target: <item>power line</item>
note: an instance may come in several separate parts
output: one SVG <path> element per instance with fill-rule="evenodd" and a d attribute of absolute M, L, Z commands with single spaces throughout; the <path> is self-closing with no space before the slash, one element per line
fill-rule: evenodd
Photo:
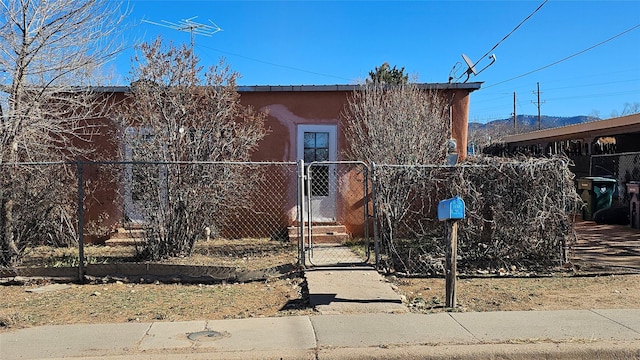
<path fill-rule="evenodd" d="M 601 86 L 625 83 L 636 82 L 640 81 L 640 78 L 634 79 L 585 84 L 552 88 L 546 88 L 546 92 L 548 93 L 560 90 L 574 89 Z M 494 103 L 497 101 L 504 101 L 507 95 L 511 95 L 511 93 L 490 93 L 485 93 L 482 102 L 484 104 L 489 104 Z M 619 95 L 625 95 L 639 93 L 640 90 L 630 90 L 625 92 L 601 93 L 593 95 L 584 95 L 586 97 L 608 96 Z M 584 96 L 582 95 L 575 95 L 577 96 L 563 97 L 558 97 L 548 98 L 548 100 L 556 100 L 580 98 Z M 491 106 L 491 107 L 479 109 L 482 110 L 497 108 L 497 106 Z M 566 82 L 566 79 L 562 80 L 552 81 L 553 82 Z M 523 86 L 513 90 L 524 89 L 525 84 Z M 519 101 L 518 105 L 522 107 L 523 106 Z"/>
<path fill-rule="evenodd" d="M 515 77 L 489 85 L 484 87 L 484 89 L 499 85 L 531 74 L 542 70 L 558 64 L 565 61 L 582 54 L 586 52 L 604 44 L 617 38 L 640 27 L 640 24 L 638 24 L 624 31 L 590 47 L 585 49 L 566 57 L 552 63 L 536 69 Z"/>
<path fill-rule="evenodd" d="M 630 91 L 624 91 L 608 93 L 589 94 L 585 95 L 580 95 L 561 97 L 552 98 L 548 98 L 548 100 L 565 100 L 576 99 L 595 98 L 615 96 L 626 95 L 640 94 L 640 91 L 637 91 L 634 90 Z"/>
<path fill-rule="evenodd" d="M 196 46 L 226 54 L 265 64 L 269 65 L 297 71 L 315 75 L 333 78 L 343 80 L 350 81 L 352 80 L 342 77 L 311 71 L 298 68 L 290 66 L 278 64 L 238 54 L 198 44 Z"/>
<path fill-rule="evenodd" d="M 458 77 L 455 74 L 459 68 L 460 63 L 456 63 L 450 72 L 449 77 L 449 82 L 455 79 L 457 81 L 466 74 L 468 76 L 464 82 L 466 83 L 471 75 L 472 74 L 476 76 L 490 66 L 496 61 L 495 55 L 491 55 L 492 61 L 489 65 L 485 66 L 482 70 L 476 71 L 476 66 L 488 55 L 510 36 L 521 26 L 543 7 L 549 0 L 544 0 L 535 10 L 524 19 L 513 29 L 508 33 L 499 41 L 487 52 L 482 56 L 472 65 L 470 61 L 463 53 L 462 56 L 468 67 L 464 74 Z"/>
<path fill-rule="evenodd" d="M 546 0 L 541 4 L 529 15 L 523 20 L 510 32 L 506 35 L 498 42 L 486 53 L 479 59 L 477 61 L 473 66 L 474 67 L 483 59 L 488 55 L 495 49 L 504 41 L 511 35 L 522 25 L 528 20 L 544 6 L 548 1 L 549 0 Z"/>
<path fill-rule="evenodd" d="M 602 93 L 596 93 L 570 96 L 547 98 L 546 101 L 562 101 L 578 99 L 585 100 L 583 99 L 598 98 L 626 95 L 640 94 L 640 91 L 632 90 L 630 91 L 625 91 Z M 476 109 L 471 107 L 470 118 L 475 118 L 489 119 L 493 120 L 498 118 L 489 114 L 495 113 L 495 110 L 508 108 L 513 105 L 508 100 L 506 95 L 505 97 L 505 101 L 500 105 L 489 107 Z M 526 106 L 532 106 L 528 103 L 523 105 L 518 98 L 518 108 L 522 109 Z M 485 114 L 484 117 L 480 115 Z"/>
<path fill-rule="evenodd" d="M 598 72 L 593 72 L 589 74 L 589 78 L 605 77 L 608 79 L 615 74 L 622 74 L 635 73 L 638 69 L 636 66 L 631 68 L 621 69 L 617 69 L 616 71 Z M 561 83 L 565 84 L 569 81 L 576 80 L 584 80 L 585 78 L 583 74 L 578 76 L 566 77 L 555 77 L 551 79 L 545 81 L 552 84 L 557 83 Z"/>
<path fill-rule="evenodd" d="M 547 88 L 547 91 L 563 90 L 570 89 L 598 86 L 609 85 L 624 83 L 628 83 L 632 82 L 636 83 L 640 83 L 640 78 L 636 78 L 632 79 L 624 80 L 613 81 L 598 83 L 594 83 L 577 85 L 561 87 L 551 88 Z"/>

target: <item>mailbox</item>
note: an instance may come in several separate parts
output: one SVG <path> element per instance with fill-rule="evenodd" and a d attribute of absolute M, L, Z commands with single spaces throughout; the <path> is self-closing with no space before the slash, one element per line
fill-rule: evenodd
<path fill-rule="evenodd" d="M 438 206 L 438 210 L 437 214 L 440 221 L 452 219 L 464 219 L 465 215 L 465 205 L 463 200 L 458 196 L 453 197 L 455 198 L 447 199 L 443 200 L 439 202 Z"/>

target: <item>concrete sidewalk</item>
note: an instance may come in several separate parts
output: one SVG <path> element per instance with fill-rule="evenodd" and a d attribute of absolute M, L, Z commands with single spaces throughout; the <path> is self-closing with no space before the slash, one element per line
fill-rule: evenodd
<path fill-rule="evenodd" d="M 310 304 L 322 315 L 349 314 L 394 313 L 405 313 L 409 310 L 403 305 L 400 296 L 392 289 L 390 285 L 372 266 L 364 264 L 362 259 L 346 246 L 322 244 L 314 248 L 313 255 L 308 261 L 315 266 L 305 270 Z"/>
<path fill-rule="evenodd" d="M 352 266 L 348 267 L 335 267 L 313 268 L 305 271 L 310 303 L 321 315 L 349 314 L 394 313 L 405 313 L 409 310 L 403 305 L 400 297 L 376 270 L 367 266 Z"/>
<path fill-rule="evenodd" d="M 200 359 L 215 358 L 232 359 L 265 358 L 284 359 L 431 358 L 448 358 L 477 359 L 501 356 L 514 359 L 537 357 L 554 358 L 640 358 L 640 309 L 608 310 L 597 310 L 466 313 L 412 314 L 364 314 L 328 315 L 205 321 L 45 326 L 0 333 L 0 356 L 3 360 L 22 359 L 98 358 L 105 359 Z"/>

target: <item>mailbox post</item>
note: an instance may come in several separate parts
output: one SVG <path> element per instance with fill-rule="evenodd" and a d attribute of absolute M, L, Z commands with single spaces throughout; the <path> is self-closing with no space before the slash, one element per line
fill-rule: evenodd
<path fill-rule="evenodd" d="M 438 208 L 438 220 L 447 222 L 447 235 L 448 240 L 446 257 L 445 262 L 445 275 L 446 297 L 446 306 L 450 308 L 456 307 L 456 296 L 455 291 L 456 283 L 457 261 L 457 236 L 458 220 L 465 218 L 465 206 L 464 202 L 458 195 L 453 198 L 439 201 Z"/>

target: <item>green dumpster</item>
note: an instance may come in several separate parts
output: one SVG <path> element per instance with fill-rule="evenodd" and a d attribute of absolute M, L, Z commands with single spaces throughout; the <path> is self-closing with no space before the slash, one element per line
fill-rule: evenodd
<path fill-rule="evenodd" d="M 613 198 L 613 195 L 616 189 L 617 180 L 615 179 L 600 177 L 587 177 L 578 179 L 577 187 L 582 200 L 585 205 L 582 212 L 583 220 L 593 221 L 593 214 L 597 211 L 611 206 Z"/>

